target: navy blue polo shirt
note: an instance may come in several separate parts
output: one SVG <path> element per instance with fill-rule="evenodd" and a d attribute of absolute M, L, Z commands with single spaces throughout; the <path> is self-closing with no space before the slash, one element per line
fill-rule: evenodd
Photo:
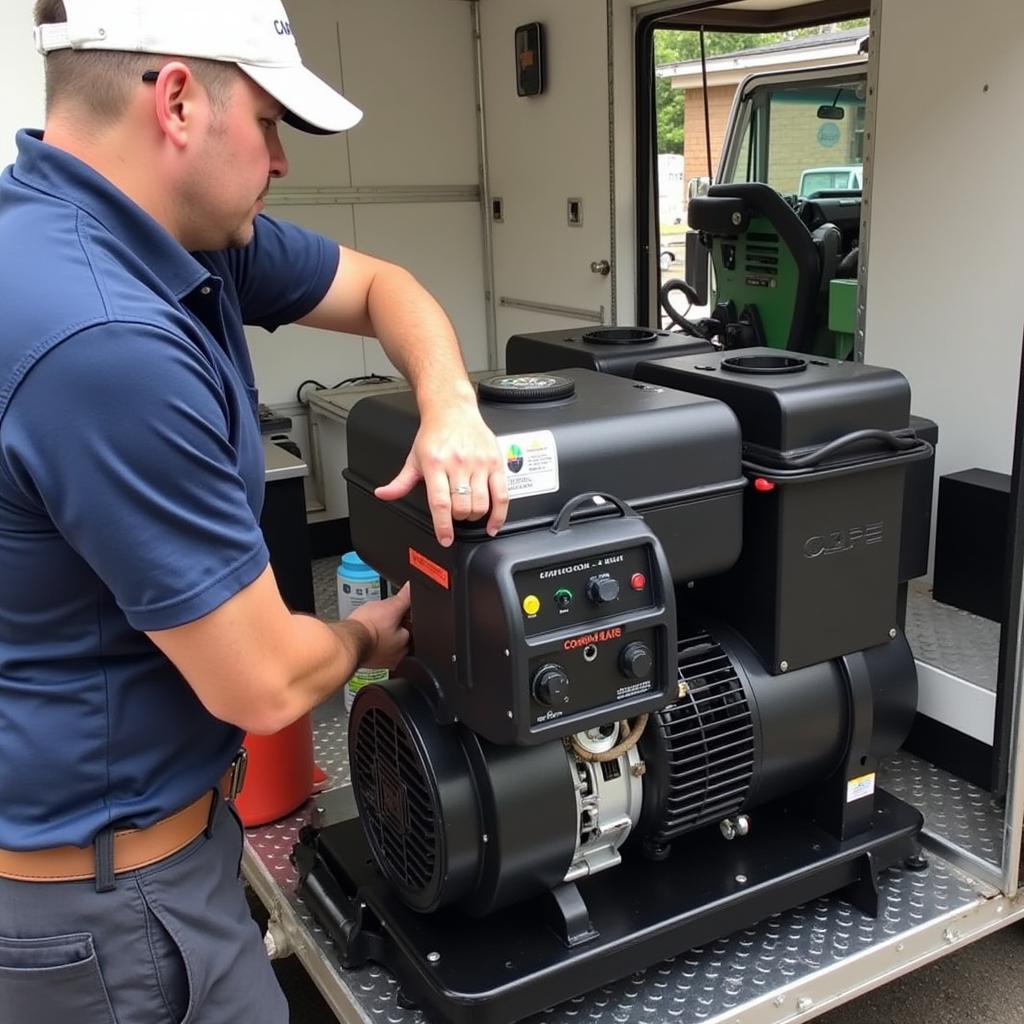
<path fill-rule="evenodd" d="M 96 172 L 34 133 L 20 132 L 17 161 L 0 176 L 0 845 L 13 850 L 88 843 L 107 825 L 144 827 L 196 799 L 222 776 L 239 745 L 241 731 L 209 715 L 181 675 L 141 631 L 178 627 L 214 610 L 258 577 L 269 561 L 258 523 L 265 481 L 255 384 L 242 324 L 275 328 L 310 313 L 325 295 L 338 267 L 338 244 L 299 228 L 261 216 L 249 246 L 217 253 L 189 254 L 151 217 Z"/>

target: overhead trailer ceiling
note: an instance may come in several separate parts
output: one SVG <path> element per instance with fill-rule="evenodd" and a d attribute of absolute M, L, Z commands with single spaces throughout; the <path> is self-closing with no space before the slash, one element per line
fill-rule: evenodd
<path fill-rule="evenodd" d="M 707 3 L 689 6 L 686 10 L 666 14 L 658 23 L 663 26 L 693 27 L 700 24 L 707 28 L 767 31 L 801 27 L 869 16 L 870 0 L 736 0 L 726 3 L 711 2 Z"/>

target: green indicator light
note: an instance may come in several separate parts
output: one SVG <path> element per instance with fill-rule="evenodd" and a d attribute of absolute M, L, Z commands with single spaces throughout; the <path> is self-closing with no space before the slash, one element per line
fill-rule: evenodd
<path fill-rule="evenodd" d="M 559 588 L 554 595 L 554 599 L 557 605 L 561 608 L 567 608 L 572 602 L 574 596 L 572 591 L 566 588 Z"/>

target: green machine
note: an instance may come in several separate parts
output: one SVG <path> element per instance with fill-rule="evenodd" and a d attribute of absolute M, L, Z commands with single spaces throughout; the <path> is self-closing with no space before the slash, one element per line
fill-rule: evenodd
<path fill-rule="evenodd" d="M 713 341 L 727 349 L 766 346 L 843 360 L 852 357 L 856 315 L 856 281 L 861 198 L 859 190 L 834 190 L 819 192 L 806 199 L 786 198 L 764 183 L 746 182 L 711 186 L 706 196 L 690 200 L 688 221 L 710 253 L 715 276 L 710 317 L 689 322 L 672 308 L 668 295 L 678 289 L 693 299 L 684 281 L 670 280 L 662 286 L 662 303 L 671 318 L 686 332 Z"/>

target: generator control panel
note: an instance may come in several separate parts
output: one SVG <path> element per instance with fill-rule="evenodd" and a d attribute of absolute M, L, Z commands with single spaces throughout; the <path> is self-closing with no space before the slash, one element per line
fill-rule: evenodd
<path fill-rule="evenodd" d="M 640 516 L 628 515 L 572 523 L 567 529 L 502 537 L 481 546 L 471 560 L 466 578 L 469 637 L 490 636 L 491 643 L 474 645 L 459 674 L 460 690 L 451 694 L 460 720 L 492 741 L 531 745 L 654 710 L 676 698 L 675 606 L 671 574 L 660 543 Z M 495 628 L 502 621 L 504 635 L 499 639 Z"/>
<path fill-rule="evenodd" d="M 615 708 L 660 689 L 660 682 L 656 683 L 661 655 L 654 629 L 627 630 L 620 626 L 610 626 L 565 639 L 559 650 L 531 658 L 529 665 L 530 687 L 530 715 L 534 724 L 550 722 L 560 717 L 606 707 L 610 718 L 627 716 L 616 714 Z"/>
<path fill-rule="evenodd" d="M 528 637 L 555 629 L 567 629 L 596 620 L 617 617 L 654 604 L 650 558 L 646 549 L 634 547 L 582 558 L 559 565 L 539 567 L 518 572 L 515 577 L 516 590 L 524 618 L 524 631 Z"/>

